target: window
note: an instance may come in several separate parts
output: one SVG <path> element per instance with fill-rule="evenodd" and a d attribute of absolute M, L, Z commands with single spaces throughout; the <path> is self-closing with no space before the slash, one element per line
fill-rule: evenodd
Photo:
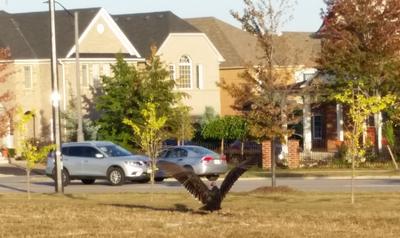
<path fill-rule="evenodd" d="M 305 69 L 300 70 L 296 72 L 295 73 L 295 77 L 296 83 L 306 82 L 314 78 L 317 74 L 317 70 L 313 68 L 307 68 Z"/>
<path fill-rule="evenodd" d="M 174 148 L 175 156 L 175 157 L 179 158 L 183 157 L 187 157 L 188 156 L 188 152 L 185 150 L 180 148 L 176 148 L 175 150 Z"/>
<path fill-rule="evenodd" d="M 81 68 L 81 85 L 84 87 L 89 87 L 88 69 L 88 65 L 82 65 Z"/>
<path fill-rule="evenodd" d="M 176 82 L 177 88 L 191 88 L 191 80 L 192 68 L 192 64 L 190 58 L 187 56 L 182 56 L 179 61 L 179 77 Z"/>
<path fill-rule="evenodd" d="M 171 64 L 169 66 L 169 72 L 170 78 L 171 80 L 175 80 L 176 76 L 175 75 L 175 65 Z"/>
<path fill-rule="evenodd" d="M 67 152 L 66 150 L 65 152 L 69 153 L 69 156 L 76 157 L 88 157 L 95 158 L 97 153 L 99 153 L 99 151 L 98 151 L 94 148 L 86 146 L 75 146 L 73 147 L 69 147 L 69 151 Z"/>
<path fill-rule="evenodd" d="M 177 157 L 176 152 L 174 149 L 170 149 L 172 150 L 168 150 L 166 153 L 165 158 L 176 158 Z"/>
<path fill-rule="evenodd" d="M 110 65 L 108 64 L 103 64 L 101 68 L 101 75 L 107 76 L 111 76 L 111 72 Z"/>
<path fill-rule="evenodd" d="M 131 155 L 133 154 L 119 146 L 115 145 L 104 145 L 106 146 L 101 146 L 98 148 L 109 156 L 114 157 L 132 156 Z"/>
<path fill-rule="evenodd" d="M 312 123 L 313 129 L 312 131 L 313 139 L 322 139 L 322 133 L 323 123 L 323 119 L 321 115 L 314 115 L 312 118 Z"/>
<path fill-rule="evenodd" d="M 197 88 L 202 89 L 204 87 L 203 82 L 203 65 L 199 64 L 196 68 L 197 68 L 196 73 L 197 84 Z"/>
<path fill-rule="evenodd" d="M 24 66 L 24 85 L 26 89 L 31 89 L 32 87 L 32 66 Z"/>
<path fill-rule="evenodd" d="M 92 65 L 92 78 L 94 87 L 96 87 L 100 86 L 100 65 L 96 64 Z"/>

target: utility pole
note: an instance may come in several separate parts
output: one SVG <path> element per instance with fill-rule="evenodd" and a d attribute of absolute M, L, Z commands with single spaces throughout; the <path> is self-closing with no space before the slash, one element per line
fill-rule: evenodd
<path fill-rule="evenodd" d="M 56 181 L 55 186 L 55 191 L 58 193 L 63 193 L 64 191 L 62 180 L 62 171 L 61 148 L 60 120 L 60 112 L 59 108 L 60 100 L 59 88 L 58 75 L 57 65 L 56 44 L 55 21 L 55 0 L 49 0 L 50 23 L 51 29 L 51 72 L 52 92 L 51 99 L 52 99 L 53 131 L 54 139 L 56 147 L 55 160 Z"/>
<path fill-rule="evenodd" d="M 81 96 L 81 92 L 80 73 L 80 69 L 79 48 L 79 38 L 78 13 L 76 10 L 74 13 L 75 43 L 76 68 L 76 84 L 77 100 L 76 98 L 77 122 L 78 126 L 77 131 L 77 141 L 79 142 L 84 141 L 83 126 L 82 120 L 82 116 L 81 101 L 82 103 Z"/>

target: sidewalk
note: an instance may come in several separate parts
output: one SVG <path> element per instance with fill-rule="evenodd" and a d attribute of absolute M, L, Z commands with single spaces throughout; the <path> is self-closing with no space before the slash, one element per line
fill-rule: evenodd
<path fill-rule="evenodd" d="M 18 160 L 11 159 L 11 164 L 8 163 L 8 161 L 1 161 L 0 164 L 0 177 L 13 176 L 22 176 L 26 175 L 26 169 L 25 171 L 26 163 L 27 162 Z M 38 165 L 36 168 L 32 170 L 31 174 L 36 175 L 45 175 L 45 170 L 44 166 Z"/>
<path fill-rule="evenodd" d="M 276 176 L 282 178 L 294 178 L 315 179 L 319 178 L 330 179 L 346 179 L 351 178 L 351 169 L 309 169 L 287 170 L 280 170 L 282 169 L 276 171 Z M 388 170 L 382 169 L 381 170 L 375 169 L 364 169 L 360 170 L 356 170 L 356 179 L 400 179 L 400 171 L 398 171 L 387 169 Z M 26 175 L 25 167 L 27 162 L 20 160 L 16 160 L 12 159 L 10 164 L 6 161 L 0 161 L 0 177 L 13 176 L 22 176 Z M 261 179 L 270 177 L 270 171 L 252 171 L 250 170 L 243 174 L 242 179 Z M 37 164 L 30 174 L 34 175 L 45 175 L 45 164 Z M 221 180 L 225 176 L 220 176 Z"/>

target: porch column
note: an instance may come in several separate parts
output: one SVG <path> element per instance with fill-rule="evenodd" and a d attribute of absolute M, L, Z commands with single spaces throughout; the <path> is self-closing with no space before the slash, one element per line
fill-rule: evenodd
<path fill-rule="evenodd" d="M 381 151 L 382 153 L 382 114 L 381 112 L 374 114 L 374 121 L 376 133 L 376 142 L 379 154 Z"/>
<path fill-rule="evenodd" d="M 336 106 L 337 122 L 337 139 L 342 142 L 344 141 L 344 137 L 343 124 L 343 109 L 341 104 L 337 104 Z"/>
<path fill-rule="evenodd" d="M 303 98 L 303 106 L 304 104 L 303 111 L 303 142 L 304 152 L 308 153 L 311 152 L 312 148 L 312 141 L 311 122 L 311 112 L 310 97 L 309 95 L 305 95 Z"/>

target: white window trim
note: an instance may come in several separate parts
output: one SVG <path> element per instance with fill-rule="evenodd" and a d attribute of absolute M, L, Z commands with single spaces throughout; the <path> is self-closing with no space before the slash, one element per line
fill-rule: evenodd
<path fill-rule="evenodd" d="M 178 69 L 179 73 L 179 77 L 175 79 L 181 78 L 180 77 L 180 67 L 183 66 L 190 66 L 189 69 L 189 76 L 190 86 L 188 87 L 176 87 L 179 89 L 193 89 L 193 62 L 191 58 L 187 55 L 183 55 L 179 58 Z M 186 57 L 188 58 L 190 62 L 188 63 L 181 63 L 180 60 L 182 57 Z"/>
<path fill-rule="evenodd" d="M 33 69 L 32 65 L 24 65 L 23 68 L 24 84 L 24 89 L 30 90 L 33 89 Z M 29 69 L 30 77 L 29 75 L 30 79 L 30 87 L 26 87 L 27 85 L 26 86 L 26 81 L 25 68 L 28 67 Z"/>

